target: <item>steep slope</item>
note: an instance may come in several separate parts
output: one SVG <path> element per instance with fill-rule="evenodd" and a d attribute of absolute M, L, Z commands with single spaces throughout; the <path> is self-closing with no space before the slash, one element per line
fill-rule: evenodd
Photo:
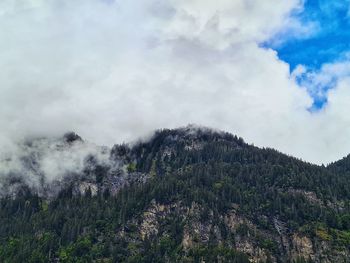
<path fill-rule="evenodd" d="M 346 262 L 350 256 L 349 248 L 350 244 L 350 177 L 338 170 L 309 164 L 271 149 L 261 149 L 247 144 L 241 139 L 230 134 L 201 128 L 188 127 L 179 129 L 158 131 L 148 142 L 140 142 L 132 146 L 116 145 L 108 153 L 108 162 L 98 162 L 90 155 L 84 159 L 83 169 L 72 178 L 68 173 L 65 177 L 57 195 L 43 195 L 35 188 L 2 198 L 0 209 L 0 262 L 204 262 Z"/>

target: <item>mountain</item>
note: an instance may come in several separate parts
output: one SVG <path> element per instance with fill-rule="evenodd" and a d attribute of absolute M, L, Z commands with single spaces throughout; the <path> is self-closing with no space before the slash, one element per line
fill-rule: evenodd
<path fill-rule="evenodd" d="M 73 133 L 54 139 L 36 139 L 19 147 L 21 155 L 8 157 L 0 162 L 0 175 L 1 182 L 0 219 L 0 262 L 239 262 L 350 262 L 350 178 L 348 157 L 326 167 L 307 163 L 272 149 L 262 149 L 245 143 L 242 139 L 228 133 L 190 126 L 172 130 L 158 130 L 151 139 L 131 144 L 116 145 L 110 149 L 90 144 Z"/>

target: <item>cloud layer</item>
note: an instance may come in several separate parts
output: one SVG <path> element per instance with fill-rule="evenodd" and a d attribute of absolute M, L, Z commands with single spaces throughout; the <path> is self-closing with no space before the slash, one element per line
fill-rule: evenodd
<path fill-rule="evenodd" d="M 15 194 L 21 186 L 25 185 L 41 194 L 45 192 L 50 195 L 54 195 L 60 188 L 60 184 L 68 177 L 70 182 L 76 178 L 81 178 L 84 174 L 84 170 L 91 166 L 91 160 L 98 165 L 111 166 L 118 166 L 117 162 L 112 163 L 110 160 L 110 153 L 109 149 L 78 140 L 73 142 L 69 142 L 64 138 L 52 138 L 40 138 L 33 140 L 21 142 L 6 153 L 2 153 L 0 161 L 0 196 L 3 194 Z"/>
<path fill-rule="evenodd" d="M 260 43 L 272 38 L 287 28 L 295 32 L 305 32 L 305 27 L 291 18 L 291 13 L 302 10 L 303 1 L 293 0 L 286 1 L 222 0 L 215 1 L 191 0 L 138 0 L 122 1 L 100 0 L 54 1 L 34 0 L 30 1 L 6 0 L 0 2 L 0 149 L 8 149 L 14 141 L 24 137 L 43 136 L 56 136 L 70 130 L 95 143 L 108 145 L 136 139 L 158 128 L 171 128 L 193 123 L 225 130 L 234 133 L 259 146 L 268 146 L 315 163 L 330 162 L 350 153 L 350 142 L 347 138 L 350 131 L 350 120 L 345 111 L 350 97 L 348 81 L 345 76 L 339 76 L 336 88 L 329 93 L 329 104 L 321 112 L 313 113 L 308 111 L 313 102 L 307 90 L 295 80 L 302 72 L 289 73 L 289 65 L 279 59 L 275 51 L 260 47 Z"/>

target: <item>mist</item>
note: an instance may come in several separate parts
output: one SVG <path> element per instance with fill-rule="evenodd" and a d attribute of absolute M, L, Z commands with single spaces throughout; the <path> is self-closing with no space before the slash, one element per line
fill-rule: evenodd
<path fill-rule="evenodd" d="M 0 195 L 4 194 L 7 195 L 17 194 L 21 187 L 28 187 L 32 191 L 42 195 L 51 195 L 58 194 L 65 179 L 70 183 L 75 180 L 80 179 L 91 165 L 95 166 L 100 165 L 106 166 L 118 165 L 118 163 L 112 162 L 110 158 L 110 149 L 98 146 L 89 142 L 83 141 L 79 136 L 72 133 L 68 133 L 61 137 L 39 138 L 33 138 L 20 141 L 10 149 L 3 152 L 0 156 Z M 51 191 L 51 193 L 45 193 L 45 189 Z M 93 158 L 93 164 L 90 163 Z"/>
<path fill-rule="evenodd" d="M 270 0 L 264 1 L 228 0 L 210 1 L 188 0 L 173 1 L 169 0 L 113 1 L 109 0 L 47 1 L 42 0 L 32 1 L 6 0 L 0 3 L 0 150 L 4 160 L 10 154 L 20 154 L 9 163 L 0 165 L 2 170 L 22 169 L 17 161 L 26 149 L 18 148 L 18 142 L 40 137 L 56 138 L 68 131 L 74 131 L 89 142 L 110 147 L 114 144 L 132 141 L 150 134 L 157 128 L 173 128 L 193 123 L 231 132 L 258 146 L 275 148 L 281 151 L 317 164 L 326 163 L 337 160 L 350 152 L 350 142 L 347 138 L 350 131 L 350 118 L 346 111 L 350 95 L 349 82 L 345 75 L 338 75 L 332 70 L 337 64 L 325 65 L 321 72 L 313 72 L 312 82 L 317 83 L 325 72 L 338 80 L 336 88 L 324 94 L 328 99 L 328 105 L 319 112 L 310 112 L 313 101 L 311 89 L 296 81 L 302 72 L 299 68 L 291 74 L 288 64 L 280 60 L 275 50 L 263 48 L 260 44 L 286 30 L 291 34 L 301 34 L 305 37 L 316 29 L 292 18 L 291 14 L 303 10 L 303 1 L 294 0 L 286 1 Z M 46 152 L 40 166 L 51 179 L 59 177 L 60 169 L 79 170 L 81 162 L 93 149 L 76 147 L 70 152 Z M 67 167 L 62 168 L 62 163 L 66 163 Z M 45 147 L 52 147 L 45 142 Z"/>

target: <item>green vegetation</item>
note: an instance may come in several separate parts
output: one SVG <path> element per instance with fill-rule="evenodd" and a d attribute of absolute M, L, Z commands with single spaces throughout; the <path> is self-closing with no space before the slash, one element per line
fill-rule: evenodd
<path fill-rule="evenodd" d="M 115 195 L 109 195 L 98 192 L 96 196 L 74 194 L 69 187 L 62 190 L 58 197 L 53 200 L 47 200 L 24 188 L 15 198 L 9 197 L 0 200 L 0 262 L 56 262 L 59 258 L 59 262 L 203 262 L 248 262 L 248 256 L 234 249 L 235 235 L 245 238 L 250 237 L 255 244 L 272 256 L 284 260 L 285 253 L 273 236 L 277 234 L 273 219 L 277 218 L 284 223 L 284 227 L 290 233 L 297 232 L 316 240 L 327 241 L 335 250 L 347 249 L 350 245 L 350 177 L 347 172 L 334 165 L 328 168 L 308 164 L 270 149 L 261 149 L 245 144 L 243 140 L 231 135 L 198 131 L 194 138 L 179 130 L 167 130 L 159 132 L 150 142 L 139 144 L 123 152 L 131 161 L 126 165 L 129 173 L 135 172 L 152 175 L 146 183 L 133 183 L 122 189 Z M 218 228 L 219 234 L 210 234 L 205 242 L 199 237 L 195 238 L 193 247 L 186 249 L 183 245 L 184 226 L 190 222 L 185 213 L 196 203 L 201 211 L 198 215 L 199 222 Z M 166 205 L 178 204 L 178 208 L 172 210 L 158 222 L 157 233 L 143 239 L 140 234 L 140 219 L 153 202 Z M 222 217 L 233 210 L 255 225 L 259 233 L 270 233 L 271 237 L 256 233 L 246 224 L 240 224 L 235 233 L 231 233 Z M 190 149 L 185 147 L 193 141 L 201 146 Z M 101 183 L 104 175 L 101 171 L 97 176 Z M 166 149 L 171 149 L 170 154 L 163 154 Z M 300 258 L 294 262 L 309 262 Z M 311 197 L 305 193 L 315 193 Z"/>

